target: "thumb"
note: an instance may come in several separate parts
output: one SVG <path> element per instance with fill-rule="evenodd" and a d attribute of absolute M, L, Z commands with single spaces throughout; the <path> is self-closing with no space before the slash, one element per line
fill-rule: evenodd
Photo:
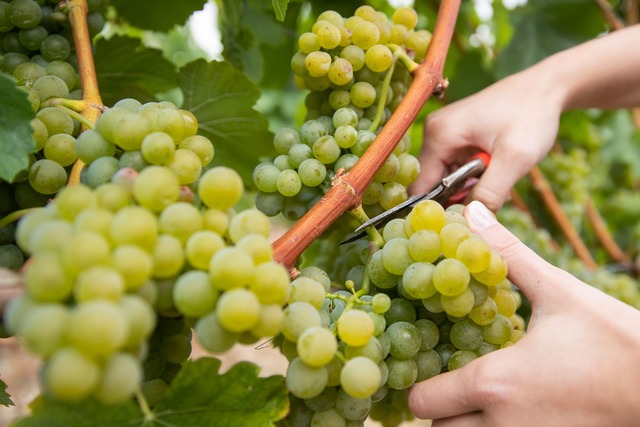
<path fill-rule="evenodd" d="M 557 297 L 558 288 L 555 284 L 571 282 L 563 278 L 569 274 L 550 264 L 540 257 L 497 221 L 493 213 L 478 201 L 472 201 L 465 209 L 465 216 L 469 224 L 471 231 L 483 238 L 489 245 L 505 259 L 509 270 L 509 279 L 522 290 L 532 304 L 542 299 L 548 300 L 555 292 Z M 554 286 L 544 286 L 548 283 L 554 284 Z"/>

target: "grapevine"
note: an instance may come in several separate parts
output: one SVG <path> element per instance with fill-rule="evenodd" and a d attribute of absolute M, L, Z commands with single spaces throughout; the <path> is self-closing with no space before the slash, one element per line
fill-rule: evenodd
<path fill-rule="evenodd" d="M 151 46 L 159 40 L 174 44 L 177 32 L 172 26 L 194 13 L 193 4 L 166 2 L 166 18 L 147 13 L 149 5 L 113 0 L 0 0 L 0 91 L 12 105 L 0 101 L 0 113 L 15 120 L 15 130 L 0 118 L 0 135 L 17 154 L 2 151 L 0 189 L 0 267 L 16 272 L 17 285 L 0 283 L 1 335 L 17 342 L 41 361 L 38 397 L 29 413 L 12 421 L 12 426 L 56 424 L 83 427 L 101 420 L 111 424 L 333 426 L 400 425 L 413 418 L 406 400 L 411 385 L 462 367 L 487 354 L 516 344 L 526 335 L 529 302 L 509 280 L 506 261 L 468 228 L 463 205 L 421 201 L 407 214 L 349 244 L 339 244 L 360 223 L 406 200 L 420 170 L 417 154 L 425 103 L 428 111 L 459 96 L 445 77 L 445 58 L 470 52 L 459 32 L 476 19 L 457 1 L 393 8 L 379 2 L 350 4 L 323 11 L 307 2 L 218 2 L 226 60 L 184 59 L 190 55 L 174 45 L 161 52 Z M 498 211 L 498 219 L 543 257 L 629 305 L 640 307 L 636 269 L 638 227 L 629 223 L 637 209 L 635 165 L 615 153 L 599 153 L 609 134 L 580 130 L 595 123 L 605 127 L 624 119 L 608 113 L 588 112 L 592 116 L 566 115 L 581 126 L 561 125 L 557 150 L 514 190 L 514 203 Z M 266 63 L 278 45 L 288 55 L 280 69 L 299 112 L 283 121 L 254 103 L 274 83 L 250 68 Z M 218 360 L 239 344 L 259 350 L 269 346 L 287 360 L 282 376 L 260 377 L 257 366 L 240 362 L 224 373 Z M 614 184 L 592 173 L 608 167 Z M 0 405 L 14 403 L 0 386 Z M 196 360 L 196 349 L 208 354 Z"/>

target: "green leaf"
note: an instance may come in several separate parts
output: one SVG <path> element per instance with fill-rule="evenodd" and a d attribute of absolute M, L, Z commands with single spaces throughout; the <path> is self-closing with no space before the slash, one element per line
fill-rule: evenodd
<path fill-rule="evenodd" d="M 14 402 L 10 399 L 11 395 L 6 391 L 7 386 L 4 382 L 4 381 L 0 379 L 0 405 L 7 406 L 5 407 L 11 406 L 15 406 Z"/>
<path fill-rule="evenodd" d="M 124 426 L 171 427 L 242 427 L 246 426 L 259 427 L 268 427 L 285 416 L 288 410 L 287 392 L 282 376 L 273 376 L 265 378 L 258 377 L 259 366 L 246 362 L 238 363 L 223 375 L 219 375 L 220 361 L 213 358 L 202 358 L 186 364 L 150 414 L 143 414 L 139 407 L 132 401 L 117 405 L 105 406 L 91 399 L 78 403 L 61 403 L 42 396 L 34 403 L 31 416 L 17 422 L 14 427 L 120 427 Z"/>
<path fill-rule="evenodd" d="M 30 103 L 27 99 L 27 93 L 17 87 L 15 81 L 5 74 L 0 73 L 0 121 L 0 179 L 10 182 L 19 172 L 27 168 L 29 163 L 28 156 L 35 151 L 35 145 L 32 135 L 33 130 L 29 122 L 35 117 Z"/>
<path fill-rule="evenodd" d="M 123 37 L 114 37 L 108 40 L 102 39 L 97 42 L 95 54 L 95 64 L 100 91 L 103 102 L 109 107 L 122 98 L 134 98 L 141 102 L 156 101 L 155 94 L 167 91 L 177 86 L 177 73 L 175 67 L 164 58 L 161 51 L 144 47 L 138 39 Z"/>
<path fill-rule="evenodd" d="M 138 0 L 134 1 L 126 0 L 112 0 L 111 4 L 115 6 L 119 15 L 123 17 L 132 25 L 143 29 L 147 29 L 157 31 L 166 31 L 170 29 L 175 25 L 182 25 L 194 11 L 200 10 L 206 2 L 206 0 L 183 0 L 179 1 L 171 0 Z"/>
<path fill-rule="evenodd" d="M 497 77 L 501 78 L 526 68 L 552 54 L 571 47 L 595 37 L 605 29 L 605 23 L 596 3 L 590 0 L 532 0 L 524 7 L 514 10 L 511 16 L 515 31 L 511 40 L 498 59 L 497 68 Z"/>
<path fill-rule="evenodd" d="M 215 147 L 214 164 L 221 164 L 232 168 L 239 172 L 247 186 L 252 186 L 251 178 L 254 167 L 259 163 L 260 157 L 273 155 L 272 135 L 269 131 L 267 118 L 252 108 L 260 95 L 259 89 L 242 73 L 236 69 L 228 62 L 207 62 L 201 60 L 190 63 L 180 70 L 179 84 L 184 94 L 184 103 L 182 107 L 191 111 L 198 119 L 200 133 L 210 138 Z"/>
<path fill-rule="evenodd" d="M 274 10 L 275 14 L 277 20 L 281 22 L 284 21 L 286 14 L 287 8 L 289 1 L 290 0 L 272 0 L 272 6 Z"/>

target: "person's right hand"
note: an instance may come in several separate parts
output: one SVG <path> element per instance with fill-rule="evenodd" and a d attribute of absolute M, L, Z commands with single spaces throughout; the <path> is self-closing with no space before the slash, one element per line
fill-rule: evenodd
<path fill-rule="evenodd" d="M 479 200 L 495 212 L 508 198 L 511 189 L 519 179 L 528 173 L 550 150 L 556 138 L 562 106 L 561 95 L 555 93 L 552 86 L 547 85 L 547 78 L 534 67 L 500 81 L 469 97 L 444 107 L 430 114 L 425 121 L 424 142 L 420 156 L 421 174 L 409 191 L 415 194 L 427 191 L 452 169 L 465 162 L 478 151 L 485 151 L 492 156 L 491 163 L 472 191 L 469 198 Z"/>
<path fill-rule="evenodd" d="M 433 427 L 510 427 L 514 426 L 541 427 L 600 427 L 604 426 L 631 427 L 640 424 L 640 311 L 611 297 L 544 261 L 495 220 L 490 212 L 478 202 L 471 202 L 466 209 L 465 215 L 473 232 L 478 234 L 507 260 L 510 280 L 519 287 L 532 303 L 532 317 L 525 336 L 514 345 L 485 355 L 456 370 L 441 374 L 414 385 L 409 394 L 409 405 L 416 417 L 433 419 Z"/>

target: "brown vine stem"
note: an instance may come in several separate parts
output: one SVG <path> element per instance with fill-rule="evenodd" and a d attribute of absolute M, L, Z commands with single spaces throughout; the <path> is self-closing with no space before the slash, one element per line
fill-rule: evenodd
<path fill-rule="evenodd" d="M 558 200 L 553 192 L 549 183 L 539 168 L 535 166 L 530 173 L 534 189 L 539 193 L 554 219 L 567 239 L 576 254 L 582 261 L 586 268 L 593 270 L 597 269 L 597 264 L 575 228 L 562 208 Z"/>
<path fill-rule="evenodd" d="M 76 53 L 77 55 L 79 72 L 83 97 L 86 107 L 82 112 L 82 116 L 91 123 L 95 123 L 101 113 L 103 105 L 99 91 L 96 72 L 93 57 L 92 43 L 86 19 L 88 8 L 86 0 L 68 0 L 66 5 L 69 11 L 68 18 L 71 25 Z M 84 165 L 81 160 L 77 160 L 73 166 L 69 178 L 68 184 L 77 184 L 80 180 L 80 173 Z"/>
<path fill-rule="evenodd" d="M 586 215 L 593 227 L 596 236 L 613 261 L 626 265 L 630 265 L 632 262 L 631 258 L 620 248 L 611 235 L 605 221 L 596 207 L 592 199 L 589 199 L 586 203 L 585 207 Z"/>
<path fill-rule="evenodd" d="M 445 60 L 451 41 L 461 0 L 444 0 L 440 5 L 431 43 L 424 62 L 413 71 L 413 81 L 405 97 L 369 148 L 349 172 L 335 180 L 333 186 L 319 202 L 291 228 L 282 236 L 274 242 L 274 259 L 289 268 L 293 267 L 296 261 L 303 251 L 327 229 L 330 225 L 346 211 L 357 207 L 365 190 L 382 164 L 391 153 L 411 124 L 424 104 L 438 87 L 442 87 L 443 81 L 442 74 Z"/>

